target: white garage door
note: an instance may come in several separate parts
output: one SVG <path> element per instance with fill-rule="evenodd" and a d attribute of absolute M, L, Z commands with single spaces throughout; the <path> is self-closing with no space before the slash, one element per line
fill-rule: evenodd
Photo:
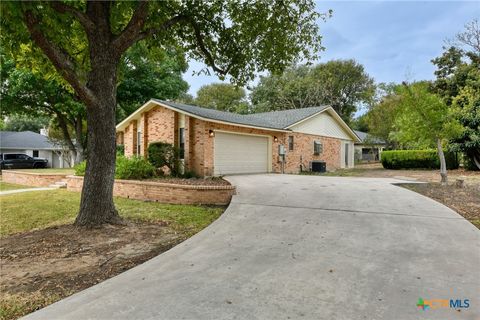
<path fill-rule="evenodd" d="M 215 132 L 214 149 L 214 174 L 219 175 L 245 173 L 261 173 L 268 172 L 268 149 L 269 145 L 267 137 L 233 134 L 219 132 Z"/>

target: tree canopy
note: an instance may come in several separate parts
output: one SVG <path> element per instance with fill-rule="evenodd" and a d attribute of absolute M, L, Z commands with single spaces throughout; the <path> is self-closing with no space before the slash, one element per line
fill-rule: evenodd
<path fill-rule="evenodd" d="M 473 168 L 475 166 L 480 170 L 480 101 L 479 97 L 480 87 L 480 26 L 478 20 L 474 20 L 466 24 L 464 31 L 459 33 L 451 43 L 451 47 L 446 47 L 442 55 L 432 61 L 437 67 L 435 74 L 437 78 L 433 87 L 433 91 L 441 97 L 450 108 L 450 110 L 462 126 L 462 132 L 450 141 L 451 149 L 463 152 L 473 165 L 469 166 Z"/>
<path fill-rule="evenodd" d="M 242 88 L 231 84 L 219 83 L 212 83 L 214 84 L 204 85 L 198 91 L 194 103 L 197 105 L 207 108 L 230 112 L 241 113 L 248 113 L 248 103 L 246 100 L 246 91 Z"/>
<path fill-rule="evenodd" d="M 187 82 L 183 80 L 182 75 L 188 68 L 184 53 L 181 49 L 169 48 L 147 47 L 145 43 L 137 43 L 127 51 L 120 65 L 119 83 L 117 89 L 117 103 L 119 107 L 117 114 L 117 122 L 121 121 L 127 116 L 131 114 L 145 102 L 152 98 L 164 100 L 174 100 L 186 93 L 189 87 Z"/>
<path fill-rule="evenodd" d="M 365 71 L 362 65 L 353 60 L 334 60 L 313 66 L 302 65 L 287 69 L 282 75 L 271 74 L 260 78 L 259 84 L 252 91 L 251 98 L 254 108 L 254 112 L 260 112 L 298 108 L 302 108 L 327 104 L 332 106 L 346 122 L 350 122 L 355 111 L 364 104 L 368 104 L 372 101 L 375 91 L 374 81 Z"/>

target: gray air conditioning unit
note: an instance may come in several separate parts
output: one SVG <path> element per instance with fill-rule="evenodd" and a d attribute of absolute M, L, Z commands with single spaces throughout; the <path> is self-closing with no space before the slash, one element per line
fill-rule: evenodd
<path fill-rule="evenodd" d="M 310 167 L 312 172 L 326 172 L 326 162 L 324 161 L 317 161 L 315 160 L 310 162 Z"/>

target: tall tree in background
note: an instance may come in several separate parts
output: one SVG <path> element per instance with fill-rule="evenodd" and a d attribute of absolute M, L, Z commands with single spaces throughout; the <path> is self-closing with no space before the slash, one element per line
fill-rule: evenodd
<path fill-rule="evenodd" d="M 451 141 L 451 146 L 453 150 L 463 152 L 468 160 L 467 167 L 480 169 L 480 104 L 478 91 L 480 93 L 480 25 L 477 19 L 471 22 L 466 24 L 464 32 L 459 33 L 442 55 L 432 61 L 437 67 L 435 74 L 437 78 L 432 90 L 441 96 L 454 114 L 463 127 L 462 133 Z"/>
<path fill-rule="evenodd" d="M 418 82 L 410 85 L 403 85 L 398 92 L 398 97 L 400 105 L 400 112 L 396 113 L 395 122 L 397 139 L 404 143 L 423 143 L 427 146 L 436 146 L 438 155 L 440 160 L 440 166 L 441 184 L 447 185 L 447 173 L 443 145 L 454 135 L 458 133 L 458 125 L 451 115 L 445 102 L 437 95 L 430 92 L 430 83 L 426 82 Z"/>
<path fill-rule="evenodd" d="M 2 118 L 2 125 L 1 130 L 8 131 L 13 131 L 17 132 L 24 131 L 30 131 L 38 133 L 41 129 L 46 127 L 49 123 L 49 119 L 42 117 L 30 117 L 32 116 L 14 114 L 14 115 L 9 116 L 5 122 Z"/>
<path fill-rule="evenodd" d="M 84 132 L 85 112 L 84 106 L 75 98 L 74 94 L 61 85 L 54 79 L 46 79 L 28 69 L 17 69 L 14 62 L 1 53 L 0 58 L 1 64 L 0 71 L 1 75 L 0 92 L 0 98 L 2 101 L 2 107 L 0 114 L 13 119 L 50 119 L 54 122 L 45 121 L 41 127 L 46 127 L 52 124 L 59 129 L 63 136 L 62 142 L 70 151 L 75 159 L 75 163 L 79 163 L 83 160 L 86 144 Z M 39 129 L 30 131 L 38 132 Z"/>
<path fill-rule="evenodd" d="M 370 106 L 365 116 L 369 132 L 372 136 L 380 138 L 386 142 L 389 148 L 395 148 L 399 147 L 399 142 L 396 138 L 395 129 L 395 122 L 397 115 L 400 111 L 400 105 L 401 101 L 400 96 L 401 85 L 390 83 L 386 84 L 381 82 L 377 87 L 376 94 L 374 101 Z"/>
<path fill-rule="evenodd" d="M 287 69 L 282 75 L 272 75 L 261 77 L 258 85 L 252 90 L 251 99 L 254 106 L 254 112 L 260 112 L 309 107 L 327 104 L 332 106 L 346 122 L 350 122 L 354 113 L 358 108 L 371 102 L 375 93 L 375 87 L 373 79 L 366 73 L 362 65 L 352 60 L 335 60 L 320 64 L 314 66 L 299 66 Z"/>
<path fill-rule="evenodd" d="M 189 68 L 183 51 L 177 48 L 147 47 L 145 43 L 140 42 L 131 47 L 124 56 L 121 63 L 119 73 L 119 84 L 117 88 L 117 101 L 118 105 L 117 122 L 121 121 L 136 110 L 144 103 L 150 99 L 155 98 L 163 100 L 174 100 L 186 93 L 189 87 L 187 82 L 183 80 L 182 75 Z"/>
<path fill-rule="evenodd" d="M 239 113 L 248 113 L 248 104 L 246 100 L 246 94 L 243 88 L 231 84 L 219 83 L 213 83 L 215 84 L 203 85 L 198 91 L 194 103 L 199 106 L 223 111 Z"/>
<path fill-rule="evenodd" d="M 219 76 L 230 74 L 232 81 L 242 84 L 254 77 L 256 72 L 266 70 L 276 74 L 296 60 L 317 58 L 318 51 L 322 50 L 317 19 L 326 17 L 314 11 L 315 3 L 311 0 L 289 0 L 246 3 L 235 1 L 194 1 L 179 2 L 174 0 L 157 2 L 92 1 L 64 2 L 1 2 L 2 43 L 17 60 L 31 65 L 33 70 L 39 70 L 46 76 L 61 76 L 85 106 L 88 129 L 87 142 L 87 164 L 81 197 L 80 210 L 74 224 L 91 226 L 106 223 L 118 223 L 122 221 L 113 203 L 113 189 L 115 165 L 115 120 L 118 71 L 121 59 L 127 49 L 143 39 L 163 48 L 175 46 L 183 48 L 189 57 L 203 61 Z M 53 64 L 57 73 L 46 70 L 49 65 L 45 57 Z"/>

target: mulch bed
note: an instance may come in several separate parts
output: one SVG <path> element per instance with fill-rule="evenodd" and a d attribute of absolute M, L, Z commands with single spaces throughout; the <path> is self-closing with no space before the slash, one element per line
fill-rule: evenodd
<path fill-rule="evenodd" d="M 457 212 L 473 224 L 480 229 L 480 186 L 474 185 L 467 186 L 464 188 L 459 188 L 453 185 L 443 186 L 439 183 L 426 183 L 424 184 L 401 184 L 401 186 L 419 193 L 431 198 L 449 207 Z"/>
<path fill-rule="evenodd" d="M 156 182 L 165 183 L 185 185 L 195 185 L 216 186 L 224 186 L 231 185 L 229 182 L 221 178 L 192 178 L 188 179 L 176 178 L 167 177 L 169 178 L 159 178 L 149 179 L 146 181 L 152 181 Z"/>
<path fill-rule="evenodd" d="M 13 319 L 112 277 L 122 272 L 146 261 L 169 249 L 186 238 L 184 234 L 177 233 L 164 222 L 131 222 L 124 226 L 105 226 L 94 229 L 85 229 L 67 225 L 29 232 L 0 238 L 0 257 L 1 261 L 0 294 L 1 305 L 0 318 L 5 319 Z"/>

